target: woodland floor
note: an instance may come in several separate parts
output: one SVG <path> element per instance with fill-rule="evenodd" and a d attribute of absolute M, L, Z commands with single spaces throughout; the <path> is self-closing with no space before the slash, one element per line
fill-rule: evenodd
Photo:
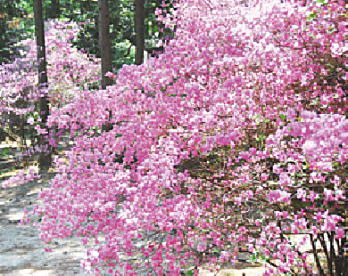
<path fill-rule="evenodd" d="M 88 275 L 80 269 L 80 258 L 84 256 L 84 249 L 81 245 L 79 239 L 73 238 L 66 240 L 60 240 L 54 244 L 54 252 L 44 252 L 45 244 L 40 241 L 39 236 L 39 231 L 33 226 L 22 226 L 18 224 L 23 215 L 23 211 L 25 208 L 29 209 L 38 202 L 38 194 L 42 188 L 48 187 L 48 175 L 40 180 L 18 186 L 5 189 L 0 188 L 0 275 L 41 275 Z"/>

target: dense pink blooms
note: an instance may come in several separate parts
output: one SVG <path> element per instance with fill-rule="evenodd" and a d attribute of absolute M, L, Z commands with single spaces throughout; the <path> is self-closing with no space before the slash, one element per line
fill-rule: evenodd
<path fill-rule="evenodd" d="M 26 40 L 20 41 L 18 47 L 23 48 L 21 55 L 15 59 L 12 63 L 0 65 L 0 114 L 9 113 L 19 114 L 28 116 L 28 123 L 32 125 L 40 123 L 33 116 L 35 112 L 34 106 L 36 101 L 43 95 L 48 95 L 52 106 L 60 106 L 74 98 L 76 91 L 82 88 L 87 88 L 89 84 L 98 82 L 100 69 L 99 68 L 98 59 L 83 53 L 73 46 L 73 41 L 77 38 L 79 27 L 76 23 L 72 23 L 59 21 L 50 21 L 46 23 L 45 37 L 46 43 L 47 66 L 49 85 L 49 89 L 38 89 L 38 83 L 35 39 L 30 38 Z"/>
<path fill-rule="evenodd" d="M 38 179 L 40 177 L 36 171 L 35 173 L 35 169 L 31 168 L 30 167 L 27 171 L 23 170 L 19 171 L 17 174 L 2 182 L 2 187 L 5 188 L 6 188 L 19 185 L 24 184 L 31 181 Z"/>
<path fill-rule="evenodd" d="M 272 203 L 285 203 L 289 204 L 290 202 L 290 198 L 291 194 L 287 192 L 279 190 L 273 190 L 269 192 L 268 196 L 268 200 Z"/>
<path fill-rule="evenodd" d="M 205 264 L 218 268 L 225 263 L 235 262 L 241 251 L 247 251 L 272 263 L 265 275 L 279 275 L 284 272 L 312 276 L 314 272 L 309 254 L 302 249 L 304 242 L 324 236 L 341 240 L 344 235 L 342 226 L 347 189 L 347 177 L 344 173 L 347 163 L 347 105 L 344 66 L 347 62 L 343 52 L 345 27 L 344 1 L 331 1 L 321 6 L 314 1 L 304 6 L 302 1 L 252 1 L 248 5 L 234 1 L 181 0 L 175 2 L 171 15 L 158 9 L 157 14 L 167 27 L 175 28 L 175 38 L 169 41 L 163 54 L 140 66 L 124 66 L 117 76 L 115 85 L 99 91 L 80 91 L 70 103 L 54 110 L 48 125 L 70 130 L 75 144 L 67 154 L 68 161 L 58 160 L 56 166 L 58 174 L 53 180 L 50 188 L 40 193 L 44 204 L 34 212 L 41 215 L 41 238 L 45 241 L 77 235 L 95 243 L 89 250 L 83 266 L 98 274 L 105 270 L 114 275 L 132 275 L 149 268 L 156 274 L 180 275 L 180 270 Z M 293 240 L 288 234 L 304 234 L 303 241 Z M 113 126 L 108 132 L 103 130 L 106 123 Z"/>

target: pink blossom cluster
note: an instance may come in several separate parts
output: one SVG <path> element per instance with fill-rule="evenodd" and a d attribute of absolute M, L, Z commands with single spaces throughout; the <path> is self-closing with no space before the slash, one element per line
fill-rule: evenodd
<path fill-rule="evenodd" d="M 47 190 L 40 194 L 44 204 L 34 211 L 43 216 L 40 227 L 42 240 L 47 241 L 78 235 L 91 245 L 83 265 L 98 275 L 105 272 L 115 275 L 136 275 L 142 271 L 148 273 L 178 275 L 183 271 L 203 265 L 219 268 L 237 261 L 242 251 L 262 257 L 269 265 L 266 275 L 294 274 L 311 275 L 322 269 L 320 256 L 314 254 L 315 266 L 303 245 L 307 242 L 327 253 L 327 263 L 341 254 L 347 196 L 347 102 L 344 67 L 348 60 L 340 49 L 345 45 L 345 2 L 337 0 L 320 5 L 313 1 L 304 6 L 304 1 L 233 1 L 182 0 L 174 2 L 172 16 L 158 11 L 161 20 L 169 26 L 175 26 L 175 38 L 169 41 L 164 53 L 140 66 L 124 66 L 117 75 L 116 84 L 100 91 L 84 91 L 67 105 L 53 111 L 48 125 L 70 130 L 75 144 L 67 154 L 68 162 L 57 160 L 56 167 L 58 173 Z M 290 235 L 303 235 L 301 242 L 291 239 Z M 341 269 L 333 264 L 332 271 Z M 328 253 L 327 242 L 332 246 Z"/>
<path fill-rule="evenodd" d="M 346 163 L 348 159 L 348 150 L 346 145 L 348 144 L 348 122 L 345 116 L 337 114 L 318 114 L 312 111 L 302 111 L 299 117 L 288 124 L 283 128 L 278 130 L 275 134 L 267 138 L 270 143 L 274 143 L 278 139 L 285 136 L 298 137 L 302 138 L 294 143 L 301 148 L 304 156 L 300 157 L 298 156 L 295 158 L 305 158 L 309 164 L 310 168 L 314 168 L 324 172 L 332 172 L 333 170 L 334 161 L 342 163 Z M 289 156 L 285 154 L 282 156 L 278 155 L 284 162 Z"/>
<path fill-rule="evenodd" d="M 79 27 L 76 23 L 53 20 L 46 23 L 45 37 L 46 41 L 46 46 L 47 66 L 49 85 L 49 89 L 38 89 L 37 63 L 35 39 L 31 38 L 19 42 L 18 47 L 22 48 L 21 55 L 15 59 L 12 63 L 0 65 L 0 110 L 2 113 L 7 112 L 13 112 L 16 114 L 25 114 L 33 111 L 33 103 L 39 98 L 44 95 L 48 95 L 52 105 L 63 104 L 68 101 L 73 97 L 76 89 L 82 88 L 91 83 L 98 82 L 100 69 L 99 62 L 96 58 L 83 53 L 73 46 L 73 42 L 77 37 L 79 31 Z M 19 101 L 25 101 L 25 105 L 17 103 Z"/>
<path fill-rule="evenodd" d="M 7 188 L 19 185 L 24 184 L 39 178 L 40 177 L 33 167 L 28 169 L 30 170 L 22 170 L 17 173 L 17 174 L 2 182 L 2 186 L 3 188 Z"/>
<path fill-rule="evenodd" d="M 47 145 L 36 145 L 31 147 L 26 150 L 25 150 L 21 153 L 20 154 L 16 159 L 17 162 L 21 162 L 24 159 L 32 156 L 38 153 L 44 153 L 49 154 L 49 150 Z"/>
<path fill-rule="evenodd" d="M 40 115 L 37 109 L 37 100 L 43 96 L 47 95 L 49 99 L 50 109 L 56 109 L 71 101 L 78 93 L 82 89 L 86 88 L 91 84 L 98 83 L 100 70 L 99 60 L 93 56 L 89 56 L 73 46 L 73 42 L 77 37 L 80 28 L 76 23 L 54 20 L 46 22 L 45 38 L 46 40 L 46 48 L 48 79 L 48 88 L 38 87 L 37 56 L 36 42 L 34 38 L 30 38 L 19 42 L 18 47 L 23 49 L 21 55 L 15 58 L 12 63 L 4 64 L 0 64 L 0 116 L 1 128 L 15 128 L 17 124 L 22 124 L 30 128 L 32 132 L 36 132 L 38 136 L 47 135 L 48 131 L 41 121 Z M 36 145 L 31 149 L 23 153 L 21 158 L 25 156 L 29 156 L 42 151 L 44 149 L 37 150 L 40 145 Z M 51 136 L 54 131 L 50 131 L 49 141 L 51 146 L 56 146 L 56 137 Z"/>

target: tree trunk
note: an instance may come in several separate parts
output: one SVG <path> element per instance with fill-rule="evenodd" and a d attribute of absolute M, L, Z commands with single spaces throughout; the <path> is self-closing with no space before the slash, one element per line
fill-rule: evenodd
<path fill-rule="evenodd" d="M 99 8 L 99 20 L 98 24 L 99 32 L 99 45 L 101 56 L 101 69 L 102 77 L 101 86 L 103 90 L 108 85 L 112 84 L 112 80 L 104 75 L 108 72 L 112 72 L 112 53 L 110 37 L 109 28 L 110 21 L 109 17 L 109 13 L 108 0 L 98 0 Z"/>
<path fill-rule="evenodd" d="M 42 0 L 34 0 L 34 7 L 35 29 L 35 33 L 37 49 L 38 75 L 39 89 L 47 89 L 48 85 L 47 70 L 45 47 L 44 22 L 43 17 Z M 40 142 L 41 147 L 47 146 L 48 152 L 44 152 L 40 153 L 39 160 L 39 165 L 40 171 L 47 171 L 51 164 L 51 154 L 49 150 L 49 145 L 47 139 L 41 135 Z M 47 95 L 43 95 L 45 96 L 41 96 L 39 104 L 41 120 L 44 126 L 46 126 L 47 120 L 49 113 L 49 104 Z"/>
<path fill-rule="evenodd" d="M 145 27 L 144 29 L 145 21 L 145 17 L 144 0 L 134 0 L 135 2 L 135 16 L 134 20 L 135 22 L 136 42 L 135 64 L 139 65 L 143 63 L 144 59 L 145 41 L 144 35 Z"/>

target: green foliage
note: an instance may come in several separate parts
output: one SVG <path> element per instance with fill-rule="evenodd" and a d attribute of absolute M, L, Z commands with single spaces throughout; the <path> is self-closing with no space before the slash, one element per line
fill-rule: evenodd
<path fill-rule="evenodd" d="M 135 48 L 134 9 L 134 0 L 119 0 L 117 1 L 109 1 L 110 29 L 110 33 L 113 50 L 113 66 L 117 71 L 124 64 L 134 64 Z M 83 28 L 75 42 L 75 46 L 85 51 L 89 54 L 100 57 L 100 53 L 98 45 L 98 1 L 82 0 L 80 1 L 61 1 L 61 18 L 67 18 L 75 22 L 83 23 Z M 146 49 L 154 48 L 159 36 L 159 30 L 154 11 L 160 5 L 160 1 L 154 0 L 149 0 L 145 2 L 145 11 L 146 15 L 145 26 Z"/>
<path fill-rule="evenodd" d="M 317 17 L 317 13 L 315 12 L 311 12 L 307 17 L 307 21 L 311 21 L 315 19 Z"/>
<path fill-rule="evenodd" d="M 190 270 L 186 272 L 185 271 L 185 276 L 193 276 L 194 274 L 194 270 Z"/>
<path fill-rule="evenodd" d="M 19 48 L 15 45 L 18 40 L 23 38 L 25 33 L 26 33 L 25 29 L 27 25 L 27 11 L 23 1 L 7 0 L 0 0 L 0 8 L 1 6 L 0 15 L 0 64 L 6 62 L 10 61 L 13 57 L 19 53 Z"/>
<path fill-rule="evenodd" d="M 282 114 L 280 114 L 279 117 L 284 121 L 288 120 L 287 119 L 286 115 Z"/>
<path fill-rule="evenodd" d="M 10 152 L 9 148 L 2 148 L 0 151 L 0 159 L 8 159 L 10 154 Z"/>
<path fill-rule="evenodd" d="M 328 3 L 330 1 L 328 0 L 315 0 L 317 4 L 323 5 Z"/>
<path fill-rule="evenodd" d="M 44 0 L 44 15 L 46 19 L 57 18 L 68 20 L 83 24 L 83 28 L 74 44 L 77 48 L 82 49 L 88 54 L 100 57 L 98 42 L 98 1 L 94 0 L 82 0 L 78 1 L 64 0 L 59 0 L 59 12 L 54 10 L 52 6 L 52 0 Z M 0 63 L 8 61 L 19 52 L 15 45 L 19 40 L 34 34 L 33 10 L 33 5 L 32 1 L 24 0 L 0 0 L 1 11 L 0 14 Z M 110 17 L 110 32 L 113 50 L 113 66 L 117 71 L 124 64 L 134 64 L 135 46 L 134 11 L 134 0 L 118 0 L 116 1 L 109 1 Z M 160 27 L 156 21 L 155 8 L 160 7 L 161 1 L 157 0 L 147 0 L 145 3 L 145 48 L 150 52 L 157 49 L 155 47 L 158 40 L 169 34 L 167 29 L 165 34 L 160 33 Z"/>
<path fill-rule="evenodd" d="M 117 69 L 121 68 L 123 64 L 132 64 L 134 63 L 135 53 L 135 47 L 129 41 L 125 40 L 125 41 L 113 43 L 113 48 L 114 58 L 113 63 L 113 67 Z"/>

